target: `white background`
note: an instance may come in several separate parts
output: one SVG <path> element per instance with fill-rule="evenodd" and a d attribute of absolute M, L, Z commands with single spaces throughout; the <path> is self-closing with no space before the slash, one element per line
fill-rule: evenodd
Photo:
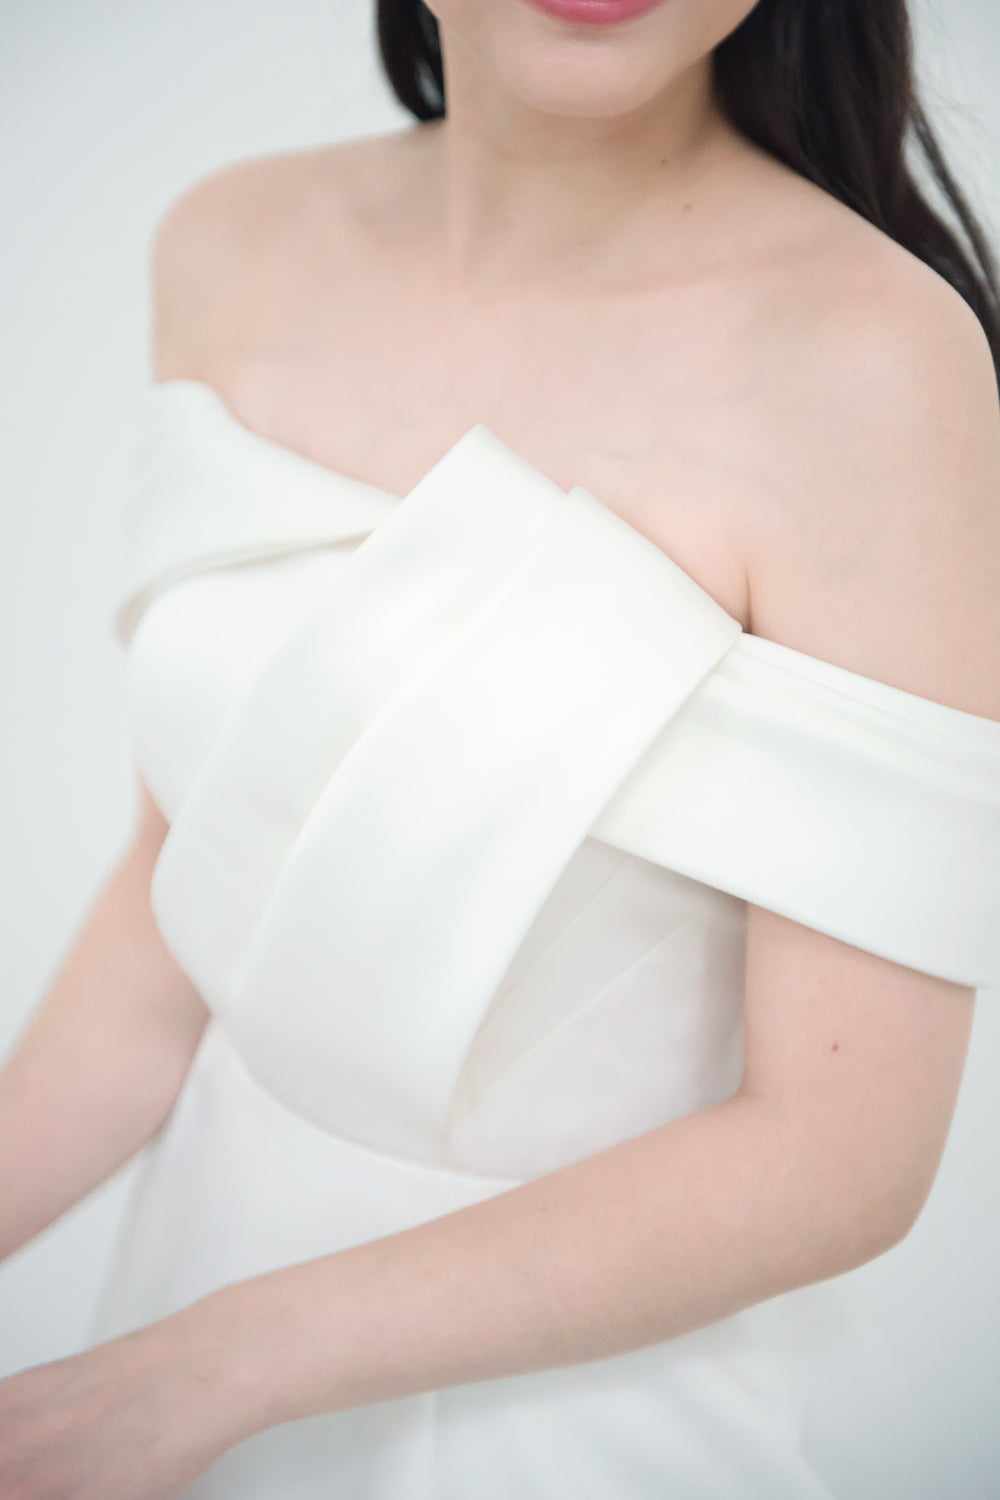
<path fill-rule="evenodd" d="M 371 0 L 0 0 L 0 487 L 0 668 L 5 730 L 0 738 L 0 963 L 0 1052 L 4 1052 L 46 988 L 132 828 L 134 791 L 124 705 L 122 661 L 108 624 L 122 582 L 119 523 L 127 492 L 127 448 L 133 402 L 147 376 L 147 251 L 153 225 L 172 196 L 217 165 L 254 154 L 394 129 L 412 120 L 392 97 L 376 62 Z M 851 1292 L 871 1309 L 872 1349 L 829 1373 L 824 1461 L 841 1500 L 991 1500 L 1000 1495 L 1000 1115 L 1000 990 L 981 991 L 966 1077 L 942 1168 L 919 1224 L 901 1246 L 851 1275 Z M 131 1175 L 130 1166 L 0 1268 L 0 1375 L 79 1348 Z M 1000 101 L 994 87 L 1000 56 L 1000 6 L 989 0 L 920 0 L 915 18 L 925 99 L 958 173 L 995 237 L 1000 222 Z M 905 1387 L 887 1384 L 877 1357 L 882 1336 L 906 1352 L 911 1377 Z"/>

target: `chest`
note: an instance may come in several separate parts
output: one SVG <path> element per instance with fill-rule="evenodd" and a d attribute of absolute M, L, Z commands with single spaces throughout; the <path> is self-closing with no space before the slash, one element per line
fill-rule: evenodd
<path fill-rule="evenodd" d="M 579 484 L 661 548 L 749 630 L 746 529 L 752 476 L 741 471 L 739 431 L 747 423 L 747 391 L 754 387 L 746 349 L 733 332 L 711 334 L 721 321 L 708 299 L 626 291 L 583 300 L 533 289 L 499 299 L 448 296 L 431 284 L 356 265 L 351 270 L 352 297 L 325 301 L 314 290 L 299 316 L 288 314 L 212 378 L 237 416 L 251 430 L 336 471 L 405 496 L 468 428 L 480 422 L 565 490 Z"/>

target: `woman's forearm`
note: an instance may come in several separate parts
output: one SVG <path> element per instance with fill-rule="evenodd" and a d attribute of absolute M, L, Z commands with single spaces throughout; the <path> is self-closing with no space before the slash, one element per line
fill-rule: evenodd
<path fill-rule="evenodd" d="M 288 1420 L 444 1387 L 607 1357 L 678 1336 L 779 1293 L 844 1271 L 883 1252 L 906 1231 L 861 1181 L 856 1202 L 831 1184 L 830 1167 L 781 1126 L 762 1102 L 738 1096 L 498 1195 L 394 1235 L 231 1285 L 169 1319 L 193 1369 L 216 1395 L 217 1409 L 242 1434 Z"/>
<path fill-rule="evenodd" d="M 164 947 L 149 907 L 149 883 L 157 848 L 141 835 L 126 853 L 100 893 L 50 987 L 0 1070 L 0 1259 L 12 1253 L 109 1176 L 155 1133 L 172 1106 L 208 1016 L 203 1002 Z"/>

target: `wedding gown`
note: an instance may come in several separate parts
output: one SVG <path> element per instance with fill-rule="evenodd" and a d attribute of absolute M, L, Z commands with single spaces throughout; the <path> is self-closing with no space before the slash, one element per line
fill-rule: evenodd
<path fill-rule="evenodd" d="M 170 826 L 154 875 L 151 902 L 167 945 L 203 995 L 212 1016 L 170 1120 L 146 1150 L 90 1339 L 104 1339 L 166 1315 L 225 1283 L 376 1238 L 477 1201 L 731 1095 L 741 1079 L 745 908 L 750 901 L 897 963 L 979 989 L 1000 979 L 1000 726 L 752 635 L 655 545 L 581 487 L 564 492 L 480 424 L 465 433 L 405 498 L 327 469 L 249 431 L 206 384 L 172 379 L 143 392 L 126 521 L 130 577 L 112 624 L 123 647 L 135 760 Z M 791 1339 L 771 1337 L 768 1312 L 781 1298 L 662 1345 L 569 1368 L 480 1382 L 278 1426 L 235 1448 L 183 1492 L 194 1500 L 827 1500 L 834 1494 L 804 1447 Z"/>

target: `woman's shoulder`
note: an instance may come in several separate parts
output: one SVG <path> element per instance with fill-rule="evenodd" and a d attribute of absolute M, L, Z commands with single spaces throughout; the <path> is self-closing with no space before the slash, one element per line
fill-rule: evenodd
<path fill-rule="evenodd" d="M 158 232 L 171 236 L 201 224 L 211 225 L 235 212 L 239 223 L 248 226 L 260 221 L 261 210 L 281 207 L 288 211 L 306 211 L 318 194 L 328 201 L 331 194 L 362 207 L 366 188 L 372 193 L 404 161 L 420 127 L 414 127 L 322 143 L 314 146 L 274 151 L 232 160 L 209 170 L 183 187 L 164 206 L 158 222 Z"/>
<path fill-rule="evenodd" d="M 928 448 L 940 457 L 948 433 L 964 429 L 964 442 L 977 438 L 989 448 L 995 442 L 1000 412 L 996 367 L 986 331 L 967 300 L 946 277 L 886 232 L 820 189 L 802 179 L 792 187 L 804 209 L 789 231 L 776 231 L 775 250 L 766 271 L 755 275 L 753 294 L 747 294 L 759 358 L 752 402 L 762 448 L 778 456 L 786 481 L 799 474 L 798 494 L 809 494 L 808 515 L 820 521 L 826 511 L 842 527 L 853 499 L 859 518 L 872 515 L 879 494 L 888 497 L 910 478 L 916 480 Z M 830 485 L 838 501 L 828 509 L 816 502 Z M 796 500 L 791 524 L 801 532 L 804 519 Z M 775 499 L 788 492 L 787 484 L 775 484 Z"/>
<path fill-rule="evenodd" d="M 150 261 L 157 375 L 195 374 L 200 360 L 213 360 L 221 350 L 255 336 L 247 320 L 265 318 L 284 288 L 289 294 L 296 284 L 295 264 L 322 257 L 331 272 L 345 269 L 363 255 L 365 243 L 377 231 L 380 206 L 393 197 L 396 184 L 406 179 L 405 160 L 412 130 L 404 130 L 240 159 L 216 167 L 189 183 L 162 207 L 151 236 Z"/>
<path fill-rule="evenodd" d="M 845 352 L 850 357 L 860 352 L 857 345 L 912 335 L 929 324 L 987 343 L 983 329 L 968 303 L 949 280 L 891 234 L 832 193 L 751 142 L 741 139 L 733 153 L 728 202 L 740 225 L 732 233 L 741 297 L 749 308 L 755 308 L 780 337 L 800 341 L 815 354 Z"/>
<path fill-rule="evenodd" d="M 746 461 L 763 481 L 745 546 L 753 631 L 783 644 L 953 706 L 996 718 L 999 703 L 980 648 L 1000 627 L 993 582 L 1000 553 L 1000 399 L 990 342 L 975 312 L 948 280 L 896 241 L 851 211 L 834 212 L 817 203 L 814 240 L 804 239 L 760 308 L 772 331 L 761 335 L 760 377 L 742 430 Z"/>
<path fill-rule="evenodd" d="M 817 185 L 757 152 L 747 162 L 733 203 L 744 226 L 725 294 L 752 360 L 746 386 L 747 437 L 759 434 L 761 460 L 775 453 L 787 475 L 798 453 L 816 481 L 851 453 L 853 441 L 908 421 L 918 424 L 931 408 L 943 417 L 975 403 L 981 415 L 997 405 L 996 371 L 986 332 L 969 303 L 946 277 L 885 231 Z"/>

